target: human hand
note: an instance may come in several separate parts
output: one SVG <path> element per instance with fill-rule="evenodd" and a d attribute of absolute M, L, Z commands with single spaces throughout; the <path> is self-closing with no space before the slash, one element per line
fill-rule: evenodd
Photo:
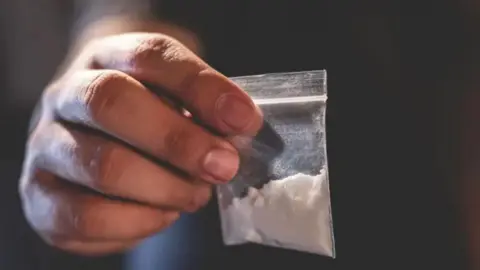
<path fill-rule="evenodd" d="M 88 44 L 66 71 L 44 91 L 38 116 L 38 121 L 29 138 L 20 184 L 20 190 L 24 211 L 29 223 L 48 243 L 68 251 L 85 254 L 101 254 L 125 250 L 144 238 L 165 228 L 177 219 L 182 211 L 189 212 L 196 211 L 208 202 L 211 195 L 211 185 L 227 182 L 235 175 L 239 165 L 237 150 L 229 142 L 228 138 L 238 135 L 254 135 L 263 123 L 261 113 L 244 91 L 225 77 L 210 67 L 176 40 L 161 34 L 131 33 L 101 38 Z M 192 115 L 179 110 L 168 101 L 152 91 L 153 88 L 163 89 L 165 94 L 179 101 Z"/>

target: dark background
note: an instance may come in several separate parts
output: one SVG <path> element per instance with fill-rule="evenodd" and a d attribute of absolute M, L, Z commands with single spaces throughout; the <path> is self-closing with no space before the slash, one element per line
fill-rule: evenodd
<path fill-rule="evenodd" d="M 336 269 L 431 269 L 466 269 L 466 234 L 461 225 L 458 201 L 458 134 L 462 117 L 459 113 L 462 95 L 470 91 L 475 91 L 478 67 L 477 6 L 466 2 L 441 0 L 437 1 L 326 1 L 316 5 L 317 1 L 296 1 L 296 20 L 304 25 L 302 29 L 276 23 L 281 16 L 272 10 L 273 2 L 259 0 L 248 33 L 242 33 L 265 41 L 252 45 L 248 39 L 234 39 L 244 27 L 242 23 L 251 1 L 169 1 L 161 8 L 164 17 L 199 31 L 206 38 L 209 63 L 228 75 L 240 75 L 265 72 L 327 68 L 329 73 L 328 143 L 332 182 L 332 197 L 338 256 L 338 260 L 322 262 Z M 68 48 L 69 28 L 74 18 L 73 6 L 66 1 L 4 1 L 0 3 L 2 34 L 0 38 L 0 151 L 0 269 L 49 269 L 121 269 L 123 257 L 119 255 L 102 258 L 89 259 L 65 254 L 44 245 L 27 226 L 21 213 L 16 186 L 20 170 L 29 117 L 36 98 L 52 76 Z M 266 258 L 276 256 L 285 267 L 301 255 L 250 246 L 251 253 L 238 248 L 218 256 L 209 255 L 208 260 L 231 260 L 231 268 L 252 265 L 252 260 L 268 264 L 269 260 L 251 256 L 257 252 Z M 304 51 L 282 52 L 283 48 L 294 47 L 298 41 L 280 38 L 285 31 L 300 37 L 302 33 L 311 33 L 315 29 L 322 29 L 319 41 L 305 42 Z M 214 220 L 202 223 L 213 226 L 203 232 L 208 240 L 215 229 L 215 201 L 206 211 Z M 327 52 L 314 61 L 299 61 L 308 58 L 307 51 L 315 49 Z M 227 20 L 231 28 L 207 28 L 216 20 Z M 252 68 L 246 61 L 247 57 L 264 59 Z M 267 40 L 285 43 L 275 48 L 267 47 Z M 302 260 L 307 264 L 319 260 L 305 255 Z M 262 32 L 254 27 L 259 22 L 270 32 Z M 227 255 L 235 252 L 240 255 L 233 259 Z M 30 97 L 22 100 L 11 93 Z M 220 238 L 212 236 L 211 242 L 219 242 Z M 311 269 L 301 265 L 288 268 Z M 278 7 L 289 1 L 276 1 Z M 209 249 L 207 241 L 202 248 Z"/>

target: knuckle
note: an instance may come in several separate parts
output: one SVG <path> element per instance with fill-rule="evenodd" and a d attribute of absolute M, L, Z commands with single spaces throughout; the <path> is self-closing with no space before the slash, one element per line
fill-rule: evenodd
<path fill-rule="evenodd" d="M 37 170 L 37 165 L 33 163 L 35 162 L 35 157 L 27 157 L 24 163 L 24 168 L 23 168 L 18 182 L 18 186 L 17 186 L 21 202 L 22 202 L 23 209 L 22 209 L 25 215 L 29 216 L 30 210 L 32 206 L 32 200 L 36 199 L 35 195 L 34 184 L 35 179 L 34 178 L 35 170 Z"/>
<path fill-rule="evenodd" d="M 95 77 L 84 90 L 81 98 L 84 102 L 87 112 L 93 121 L 97 122 L 101 122 L 106 114 L 109 114 L 115 110 L 120 105 L 118 104 L 123 94 L 124 86 L 127 82 L 128 78 L 127 75 L 117 71 L 106 71 Z"/>
<path fill-rule="evenodd" d="M 55 137 L 56 125 L 58 125 L 54 122 L 51 122 L 50 119 L 41 119 L 37 125 L 32 129 L 26 141 L 26 150 L 27 150 L 26 154 L 29 155 L 36 153 L 36 152 L 44 150 L 45 146 L 50 144 L 52 137 Z"/>
<path fill-rule="evenodd" d="M 42 162 L 44 157 L 50 153 L 51 153 L 52 149 L 59 147 L 62 152 L 70 149 L 62 149 L 67 147 L 61 142 L 65 137 L 60 136 L 59 132 L 58 123 L 45 123 L 37 126 L 32 132 L 27 139 L 26 146 L 26 159 L 23 166 L 34 165 Z"/>
<path fill-rule="evenodd" d="M 17 190 L 19 194 L 21 202 L 22 202 L 22 210 L 26 216 L 28 214 L 27 210 L 28 204 L 27 206 L 28 200 L 28 195 L 31 184 L 31 177 L 27 174 L 23 172 L 20 176 L 17 187 Z"/>
<path fill-rule="evenodd" d="M 74 235 L 88 237 L 96 237 L 98 232 L 104 231 L 105 227 L 105 221 L 99 213 L 97 206 L 96 208 L 94 202 L 87 200 L 82 206 L 72 213 L 72 222 L 71 220 L 72 231 L 69 235 Z"/>
<path fill-rule="evenodd" d="M 199 106 L 199 102 L 208 98 L 208 96 L 203 92 L 198 90 L 201 86 L 201 81 L 202 75 L 208 71 L 208 67 L 202 65 L 198 63 L 193 63 L 185 60 L 183 64 L 182 62 L 184 72 L 178 76 L 175 81 L 177 88 L 178 95 L 180 95 L 185 103 L 195 107 Z M 199 108 L 194 112 L 200 115 L 200 114 L 204 113 Z"/>
<path fill-rule="evenodd" d="M 78 236 L 88 236 L 92 234 L 92 227 L 94 227 L 94 223 L 91 219 L 87 218 L 85 213 L 81 212 L 82 213 L 75 213 L 74 216 L 72 226 L 72 230 L 71 234 Z"/>
<path fill-rule="evenodd" d="M 31 176 L 23 174 L 20 181 L 18 188 L 19 193 L 22 207 L 22 211 L 25 217 L 27 222 L 35 229 L 37 229 L 37 218 L 34 213 L 36 212 L 34 208 L 36 201 L 35 194 L 33 190 L 32 185 L 33 180 Z"/>
<path fill-rule="evenodd" d="M 102 38 L 97 37 L 87 42 L 78 56 L 77 59 L 76 63 L 73 64 L 73 67 L 83 68 L 90 69 L 99 69 L 103 67 L 98 63 L 96 58 L 95 57 L 95 53 L 101 50 Z"/>
<path fill-rule="evenodd" d="M 50 177 L 49 173 L 43 172 L 36 172 L 34 175 L 28 176 L 30 183 L 26 184 L 21 193 L 22 205 L 22 209 L 28 223 L 37 233 L 46 235 L 53 234 L 62 234 L 69 235 L 69 222 L 70 212 L 64 211 L 66 206 L 60 204 L 51 196 L 44 193 L 43 189 L 48 189 L 53 187 L 44 186 L 44 182 L 48 181 L 44 177 Z"/>
<path fill-rule="evenodd" d="M 121 177 L 121 175 L 124 171 L 124 165 L 128 164 L 125 161 L 126 158 L 125 151 L 123 151 L 112 143 L 107 142 L 103 145 L 98 147 L 98 162 L 94 162 L 89 165 L 92 166 L 91 171 L 95 172 L 93 179 L 92 187 L 97 190 L 113 192 L 118 186 L 118 181 Z"/>
<path fill-rule="evenodd" d="M 192 139 L 192 133 L 188 129 L 179 127 L 177 128 L 172 128 L 168 130 L 162 143 L 162 144 L 157 151 L 159 155 L 165 157 L 169 161 L 178 162 L 186 158 L 189 151 L 188 150 L 189 141 Z"/>
<path fill-rule="evenodd" d="M 157 61 L 168 62 L 179 57 L 181 53 L 183 46 L 179 42 L 172 38 L 165 35 L 151 35 L 140 42 L 135 49 L 132 54 L 130 62 L 133 67 L 140 68 L 151 66 Z"/>
<path fill-rule="evenodd" d="M 42 145 L 43 141 L 43 135 L 44 131 L 43 128 L 38 127 L 34 129 L 30 135 L 27 140 L 26 145 L 27 154 L 29 154 L 32 152 L 31 150 L 35 149 Z"/>

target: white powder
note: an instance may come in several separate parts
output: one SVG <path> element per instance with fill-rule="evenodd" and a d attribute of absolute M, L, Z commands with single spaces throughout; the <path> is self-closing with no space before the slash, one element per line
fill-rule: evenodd
<path fill-rule="evenodd" d="M 227 244 L 238 244 L 246 242 L 252 242 L 321 254 L 333 257 L 333 237 L 331 225 L 330 196 L 326 170 L 322 170 L 318 175 L 313 176 L 302 174 L 298 174 L 279 180 L 271 181 L 261 189 L 250 188 L 247 196 L 241 199 L 235 198 L 232 203 L 222 214 L 224 229 L 224 239 Z"/>

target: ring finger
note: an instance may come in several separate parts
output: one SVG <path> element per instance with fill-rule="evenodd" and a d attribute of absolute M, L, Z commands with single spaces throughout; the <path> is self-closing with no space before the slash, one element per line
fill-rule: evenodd
<path fill-rule="evenodd" d="M 101 130 L 157 158 L 167 162 L 182 170 L 191 176 L 204 179 L 213 183 L 222 183 L 231 179 L 236 173 L 239 163 L 238 154 L 231 144 L 219 137 L 213 135 L 191 121 L 166 104 L 142 85 L 127 75 L 117 71 L 103 70 L 93 70 L 80 72 L 70 77 L 63 84 L 66 88 L 56 100 L 57 113 L 65 120 L 87 125 Z"/>
<path fill-rule="evenodd" d="M 143 203 L 156 207 L 171 208 L 184 211 L 193 211 L 204 205 L 210 197 L 211 191 L 208 184 L 183 178 L 177 175 L 117 143 L 107 140 L 100 136 L 83 132 L 71 127 L 69 128 L 57 123 L 53 123 L 42 128 L 41 132 L 36 133 L 30 143 L 38 150 L 36 158 L 38 167 L 49 171 L 62 178 L 104 194 Z"/>

